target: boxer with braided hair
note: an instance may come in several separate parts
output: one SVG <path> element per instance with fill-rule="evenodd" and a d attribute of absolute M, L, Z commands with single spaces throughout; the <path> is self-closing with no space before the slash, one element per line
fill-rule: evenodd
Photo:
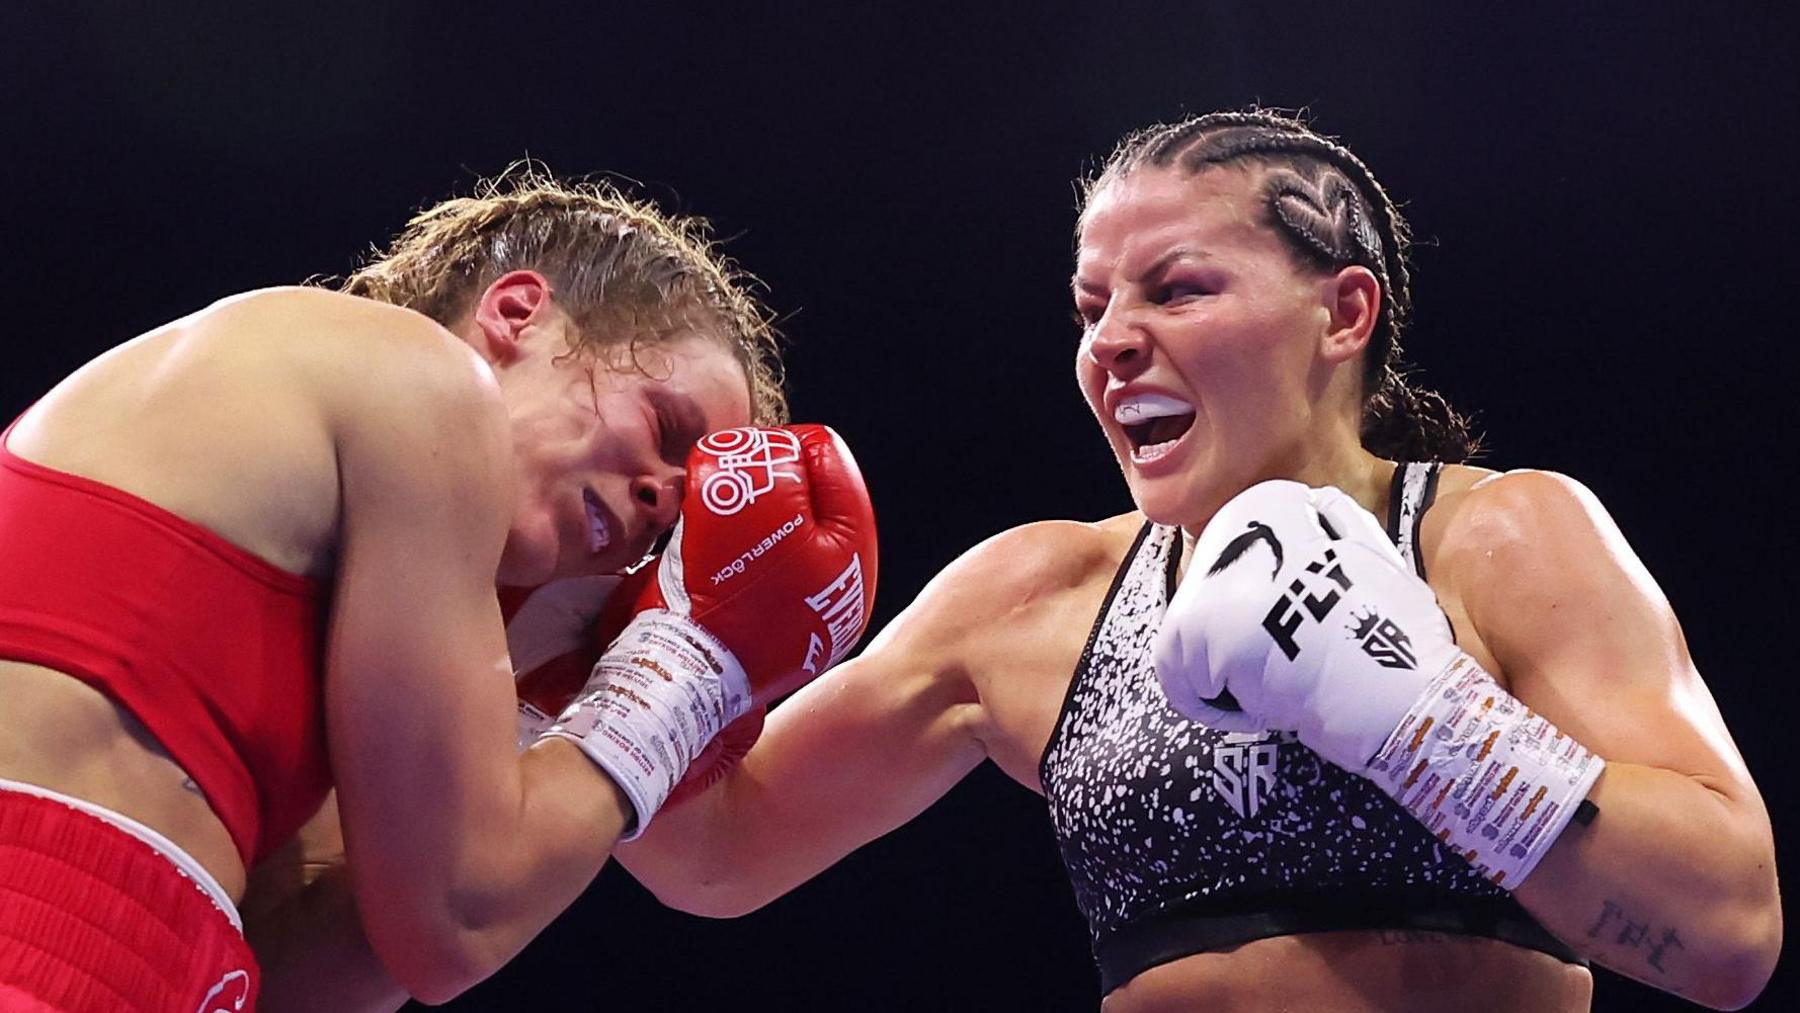
<path fill-rule="evenodd" d="M 1385 294 L 1362 366 L 1366 401 L 1362 421 L 1363 443 L 1372 451 L 1386 457 L 1461 463 L 1477 455 L 1480 444 L 1467 419 L 1436 392 L 1410 384 L 1403 369 L 1401 337 L 1412 310 L 1408 226 L 1387 193 L 1355 154 L 1292 118 L 1268 111 L 1212 113 L 1177 124 L 1149 127 L 1126 137 L 1101 173 L 1085 187 L 1090 195 L 1108 182 L 1145 165 L 1164 168 L 1176 165 L 1190 174 L 1212 165 L 1251 162 L 1267 167 L 1263 189 L 1270 222 L 1296 255 L 1329 272 L 1357 263 L 1373 271 Z"/>
<path fill-rule="evenodd" d="M 0 1009 L 71 1013 L 244 1013 L 256 1009 L 394 1010 L 410 996 L 442 1002 L 493 972 L 577 897 L 623 835 L 642 833 L 721 730 L 830 664 L 860 636 L 874 590 L 875 560 L 866 491 L 844 445 L 824 426 L 789 426 L 769 316 L 707 239 L 703 222 L 672 218 L 607 186 L 566 184 L 530 168 L 425 211 L 338 292 L 313 287 L 260 290 L 228 298 L 115 347 L 63 380 L 0 435 Z M 513 656 L 547 657 L 542 641 L 583 642 L 602 603 L 595 592 L 533 623 L 531 639 L 504 625 L 498 590 L 618 580 L 666 536 L 682 547 L 649 565 L 616 609 L 618 641 L 594 647 L 569 697 L 521 743 Z M 759 475 L 725 513 L 708 508 L 703 490 Z M 734 562 L 743 575 L 722 589 L 706 579 Z"/>
<path fill-rule="evenodd" d="M 1670 607 L 1593 494 L 1565 476 L 1467 467 L 1475 441 L 1463 416 L 1404 382 L 1398 350 L 1411 299 L 1406 226 L 1381 185 L 1350 151 L 1287 115 L 1256 111 L 1207 115 L 1130 135 L 1088 187 L 1075 238 L 1076 380 L 1119 463 L 1136 510 L 1101 522 L 1039 521 L 994 536 L 951 565 L 862 654 L 780 707 L 738 770 L 620 853 L 622 861 L 669 904 L 714 916 L 754 909 L 918 813 L 985 758 L 1045 799 L 1077 903 L 1088 921 L 1107 1013 L 1177 1010 L 1586 1010 L 1592 994 L 1589 960 L 1711 1006 L 1740 1007 L 1766 984 L 1781 941 L 1768 812 L 1686 650 Z"/>

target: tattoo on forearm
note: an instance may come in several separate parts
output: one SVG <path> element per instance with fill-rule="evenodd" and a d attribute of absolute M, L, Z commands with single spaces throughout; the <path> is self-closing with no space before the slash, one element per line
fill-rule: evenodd
<path fill-rule="evenodd" d="M 193 778 L 184 776 L 182 783 L 182 787 L 186 790 L 194 794 L 204 797 L 203 793 Z"/>
<path fill-rule="evenodd" d="M 1635 949 L 1647 949 L 1646 962 L 1660 974 L 1668 974 L 1667 961 L 1673 957 L 1673 951 L 1686 949 L 1674 927 L 1666 926 L 1659 928 L 1646 921 L 1635 920 L 1612 900 L 1605 900 L 1601 909 L 1586 934 L 1589 939 L 1608 939 L 1617 944 Z"/>

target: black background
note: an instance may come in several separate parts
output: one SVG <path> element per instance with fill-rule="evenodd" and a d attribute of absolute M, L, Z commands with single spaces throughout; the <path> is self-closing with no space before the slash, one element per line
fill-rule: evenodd
<path fill-rule="evenodd" d="M 1040 517 L 1098 518 L 1129 509 L 1128 496 L 1071 380 L 1076 331 L 1067 317 L 1074 179 L 1130 127 L 1249 102 L 1309 108 L 1319 129 L 1345 137 L 1403 203 L 1418 236 L 1413 359 L 1490 434 L 1489 467 L 1545 467 L 1572 473 L 1598 492 L 1668 594 L 1786 843 L 1796 829 L 1791 771 L 1794 598 L 1793 415 L 1800 38 L 1788 14 L 1723 4 L 1438 5 L 1411 10 L 1227 2 L 1171 5 L 822 5 L 811 13 L 722 6 L 494 4 L 483 14 L 420 1 L 332 3 L 258 9 L 241 3 L 0 5 L 0 253 L 8 263 L 0 312 L 0 413 L 10 417 L 66 372 L 110 345 L 237 290 L 344 272 L 417 208 L 529 154 L 567 174 L 615 171 L 667 205 L 709 216 L 785 317 L 796 418 L 831 422 L 850 439 L 867 474 L 883 526 L 882 623 L 958 552 L 1000 529 Z M 1039 800 L 985 766 L 922 817 L 754 916 L 718 924 L 663 911 L 616 868 L 503 974 L 451 1005 L 458 1010 L 642 1009 L 1095 1010 L 1097 985 Z M 1692 1008 L 1601 972 L 1597 1009 Z M 1782 966 L 1759 1008 L 1787 1009 L 1795 975 Z"/>

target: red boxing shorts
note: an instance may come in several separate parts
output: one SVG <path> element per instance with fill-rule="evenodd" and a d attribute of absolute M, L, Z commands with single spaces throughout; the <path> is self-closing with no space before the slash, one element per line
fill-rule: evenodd
<path fill-rule="evenodd" d="M 247 1013 L 254 1010 L 259 974 L 228 897 L 192 858 L 153 830 L 85 802 L 27 785 L 0 780 L 0 1010 L 34 1013 Z"/>

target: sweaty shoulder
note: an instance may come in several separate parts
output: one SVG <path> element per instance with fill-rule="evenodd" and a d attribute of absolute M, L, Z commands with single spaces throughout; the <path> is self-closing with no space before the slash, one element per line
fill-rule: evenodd
<path fill-rule="evenodd" d="M 1034 522 L 999 533 L 975 545 L 933 578 L 906 610 L 889 625 L 872 649 L 885 640 L 910 651 L 934 656 L 938 663 L 952 668 L 981 670 L 984 657 L 993 652 L 1052 645 L 1033 639 L 1046 630 L 1073 628 L 1083 631 L 1143 519 L 1131 513 L 1100 522 L 1050 521 Z M 1089 613 L 1084 621 L 1077 621 L 1084 609 Z"/>
<path fill-rule="evenodd" d="M 329 572 L 338 524 L 345 434 L 398 417 L 471 418 L 486 400 L 498 401 L 483 365 L 466 345 L 423 315 L 323 289 L 291 287 L 259 290 L 226 298 L 117 347 L 78 370 L 48 394 L 17 433 L 19 447 L 41 463 L 103 482 L 166 508 L 285 570 L 319 578 Z"/>
<path fill-rule="evenodd" d="M 197 326 L 286 350 L 303 373 L 320 382 L 327 393 L 339 387 L 352 394 L 366 388 L 394 398 L 455 395 L 460 391 L 476 397 L 492 388 L 491 378 L 473 350 L 435 321 L 408 309 L 324 289 L 289 287 L 261 290 L 222 301 L 193 318 Z"/>
<path fill-rule="evenodd" d="M 408 309 L 327 289 L 307 286 L 280 286 L 249 291 L 223 298 L 171 325 L 185 330 L 218 333 L 226 332 L 271 345 L 288 336 L 310 336 L 314 341 L 359 333 L 395 337 L 436 333 L 449 336 L 444 329 L 429 318 Z"/>
<path fill-rule="evenodd" d="M 1007 530 L 976 545 L 939 573 L 900 616 L 888 625 L 865 652 L 887 671 L 915 674 L 928 689 L 914 691 L 920 695 L 978 704 L 966 713 L 972 732 L 1002 769 L 1028 786 L 1036 787 L 1036 764 L 1050 733 L 1063 693 L 1110 582 L 1143 520 L 1134 513 L 1099 522 L 1043 521 Z"/>
<path fill-rule="evenodd" d="M 1103 590 L 1126 553 L 1143 519 L 1134 513 L 1096 522 L 1057 520 L 1034 522 L 1004 531 L 974 546 L 930 583 L 919 600 L 943 605 L 946 621 L 990 623 L 1014 621 L 1065 596 L 1099 585 Z"/>
<path fill-rule="evenodd" d="M 1547 579 L 1595 560 L 1596 552 L 1632 559 L 1615 525 L 1597 497 L 1579 481 L 1552 471 L 1523 469 L 1503 473 L 1460 467 L 1454 477 L 1447 470 L 1438 502 L 1427 515 L 1423 534 L 1429 571 L 1459 587 L 1466 594 L 1479 586 L 1504 585 L 1517 591 L 1530 586 L 1551 587 L 1565 582 Z"/>
<path fill-rule="evenodd" d="M 1446 466 L 1434 506 L 1427 514 L 1423 533 L 1429 546 L 1440 552 L 1486 551 L 1523 540 L 1544 522 L 1572 510 L 1581 511 L 1583 501 L 1593 497 L 1578 481 L 1556 472 L 1527 469 L 1504 472 L 1461 466 Z"/>

